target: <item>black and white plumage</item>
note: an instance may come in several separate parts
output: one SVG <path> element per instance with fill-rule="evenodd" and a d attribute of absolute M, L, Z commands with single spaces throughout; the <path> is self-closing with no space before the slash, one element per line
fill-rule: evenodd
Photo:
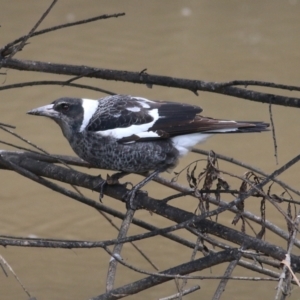
<path fill-rule="evenodd" d="M 126 172 L 142 173 L 157 170 L 161 172 L 175 167 L 179 158 L 187 153 L 196 144 L 202 142 L 212 134 L 223 133 L 256 132 L 266 131 L 269 124 L 262 122 L 240 122 L 214 119 L 200 116 L 201 108 L 193 105 L 172 102 L 154 101 L 139 97 L 134 97 L 126 95 L 115 95 L 96 100 L 73 98 L 61 98 L 48 105 L 31 110 L 29 114 L 49 117 L 55 121 L 61 128 L 64 135 L 77 155 L 91 164 L 100 168 Z"/>

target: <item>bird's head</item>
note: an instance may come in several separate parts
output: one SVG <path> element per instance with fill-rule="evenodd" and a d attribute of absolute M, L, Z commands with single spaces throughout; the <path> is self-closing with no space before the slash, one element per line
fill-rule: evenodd
<path fill-rule="evenodd" d="M 84 100 L 77 98 L 61 98 L 56 100 L 50 104 L 30 110 L 27 113 L 32 115 L 43 116 L 47 117 L 53 120 L 60 126 L 65 137 L 69 140 L 75 132 L 79 132 L 83 123 L 84 117 L 84 108 L 82 104 Z"/>

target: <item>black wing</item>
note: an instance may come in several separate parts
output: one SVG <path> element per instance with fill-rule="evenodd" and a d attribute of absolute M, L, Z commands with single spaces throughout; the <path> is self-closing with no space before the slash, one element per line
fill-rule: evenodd
<path fill-rule="evenodd" d="M 198 115 L 202 110 L 200 107 L 191 105 L 173 102 L 154 101 L 143 98 L 124 95 L 108 96 L 100 100 L 99 109 L 87 126 L 87 130 L 96 132 L 99 134 L 116 138 L 119 142 L 126 143 L 146 141 L 172 137 L 182 135 L 199 132 L 207 133 L 250 132 L 254 132 L 265 131 L 269 124 L 261 122 L 241 122 L 222 120 L 204 117 Z"/>
<path fill-rule="evenodd" d="M 128 142 L 149 140 L 150 139 L 165 138 L 170 137 L 169 132 L 174 124 L 185 123 L 191 121 L 195 118 L 196 114 L 202 111 L 201 107 L 184 104 L 172 102 L 154 101 L 142 98 L 123 95 L 117 95 L 104 98 L 98 102 L 100 102 L 98 110 L 91 119 L 85 130 L 96 132 L 103 135 L 110 135 L 116 138 L 121 142 Z"/>

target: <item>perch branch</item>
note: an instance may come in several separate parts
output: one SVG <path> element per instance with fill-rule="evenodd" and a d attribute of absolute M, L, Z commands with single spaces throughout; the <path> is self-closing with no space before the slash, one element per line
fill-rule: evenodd
<path fill-rule="evenodd" d="M 63 75 L 80 76 L 125 82 L 135 83 L 149 85 L 157 85 L 169 87 L 178 88 L 189 90 L 195 93 L 200 90 L 201 91 L 212 92 L 236 97 L 258 102 L 300 108 L 300 98 L 286 97 L 273 94 L 265 93 L 229 86 L 224 86 L 220 83 L 200 81 L 201 80 L 189 80 L 180 78 L 164 76 L 152 75 L 145 73 L 113 70 L 107 69 L 103 69 L 85 66 L 70 65 L 53 63 L 48 63 L 37 61 L 19 60 L 8 58 L 0 59 L 0 66 L 2 67 L 19 70 L 24 70 L 36 72 L 50 73 Z"/>

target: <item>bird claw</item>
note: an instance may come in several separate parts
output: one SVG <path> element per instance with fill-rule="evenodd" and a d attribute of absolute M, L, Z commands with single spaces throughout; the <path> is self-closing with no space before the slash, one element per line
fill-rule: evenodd
<path fill-rule="evenodd" d="M 104 196 L 104 191 L 103 193 L 105 185 L 107 185 L 107 181 L 106 180 L 102 180 L 102 182 L 96 186 L 98 187 L 96 188 L 100 187 L 99 198 L 99 200 L 102 204 L 102 200 Z"/>
<path fill-rule="evenodd" d="M 114 173 L 111 177 L 108 173 L 107 175 L 106 182 L 108 185 L 115 185 L 119 184 L 119 179 L 117 176 L 113 176 L 115 175 Z"/>
<path fill-rule="evenodd" d="M 101 203 L 104 196 L 104 187 L 107 185 L 116 185 L 120 184 L 119 181 L 120 177 L 121 178 L 128 174 L 125 172 L 120 172 L 112 175 L 107 174 L 106 180 L 102 179 L 101 175 L 99 175 L 99 177 L 101 180 L 101 182 L 94 187 L 93 190 L 99 190 L 100 188 L 99 195 L 99 200 Z M 126 188 L 129 183 L 132 187 L 133 186 L 132 183 L 128 182 L 126 182 L 123 184 Z"/>

